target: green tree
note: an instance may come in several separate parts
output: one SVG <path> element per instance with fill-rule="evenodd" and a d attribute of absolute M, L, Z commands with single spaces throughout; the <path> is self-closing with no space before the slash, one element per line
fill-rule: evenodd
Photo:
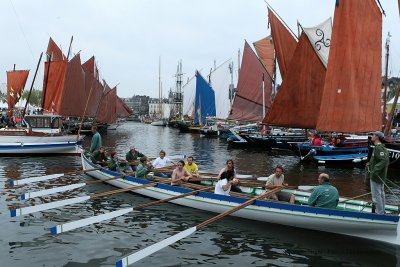
<path fill-rule="evenodd" d="M 30 96 L 29 103 L 30 105 L 34 105 L 39 106 L 41 105 L 42 92 L 41 90 L 33 89 Z M 23 93 L 21 98 L 26 100 L 28 97 L 29 91 L 27 90 L 26 89 Z"/>

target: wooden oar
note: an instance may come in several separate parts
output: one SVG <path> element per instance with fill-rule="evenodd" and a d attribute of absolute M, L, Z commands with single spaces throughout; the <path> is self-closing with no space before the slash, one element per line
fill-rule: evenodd
<path fill-rule="evenodd" d="M 242 204 L 241 204 L 207 220 L 193 227 L 172 236 L 139 251 L 129 255 L 123 258 L 116 262 L 116 266 L 120 267 L 124 267 L 136 262 L 164 248 L 190 235 L 200 229 L 222 218 L 235 212 L 248 206 L 253 204 L 257 200 L 265 198 L 280 191 L 283 188 L 277 188 L 261 195 L 250 199 Z"/>
<path fill-rule="evenodd" d="M 55 226 L 50 229 L 52 235 L 58 234 L 76 229 L 82 227 L 92 224 L 101 222 L 103 221 L 112 219 L 116 217 L 124 215 L 135 210 L 140 209 L 167 202 L 199 193 L 200 192 L 210 190 L 214 188 L 209 187 L 207 188 L 203 188 L 179 195 L 164 199 L 155 201 L 145 204 L 140 205 L 111 212 L 79 220 Z"/>
<path fill-rule="evenodd" d="M 360 195 L 350 198 L 346 199 L 342 201 L 338 202 L 338 204 L 344 203 L 348 201 L 356 199 L 364 196 L 369 195 L 372 193 L 370 192 Z"/>
<path fill-rule="evenodd" d="M 79 173 L 84 172 L 89 172 L 102 169 L 102 168 L 98 167 L 100 168 L 86 169 L 80 170 L 64 173 L 54 174 L 42 176 L 28 178 L 17 180 L 10 181 L 9 185 L 12 186 L 20 185 L 35 182 L 43 181 L 61 177 L 66 175 L 70 175 Z"/>
<path fill-rule="evenodd" d="M 84 183 L 80 183 L 72 184 L 64 186 L 56 187 L 48 189 L 38 191 L 30 192 L 25 193 L 20 195 L 20 199 L 22 200 L 26 200 L 32 198 L 58 193 L 83 187 L 84 186 L 97 183 L 100 183 L 112 180 L 120 179 L 124 177 L 125 177 L 125 175 L 122 175 L 114 177 L 100 180 L 92 181 Z"/>
<path fill-rule="evenodd" d="M 151 187 L 155 186 L 160 183 L 169 183 L 169 181 L 159 181 L 161 182 L 150 183 L 138 186 L 131 187 L 120 189 L 105 192 L 91 195 L 89 196 L 85 196 L 67 199 L 38 205 L 19 208 L 10 210 L 11 217 L 14 217 L 28 214 L 40 211 L 48 210 L 49 209 L 56 208 L 68 205 L 80 203 L 90 199 L 93 199 L 113 194 L 129 191 L 131 191 L 147 187 Z"/>

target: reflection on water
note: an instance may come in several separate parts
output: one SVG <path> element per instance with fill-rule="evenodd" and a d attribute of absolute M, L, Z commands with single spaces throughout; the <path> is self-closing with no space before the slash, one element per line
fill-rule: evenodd
<path fill-rule="evenodd" d="M 118 194 L 92 200 L 82 203 L 16 218 L 10 218 L 8 209 L 15 205 L 25 206 L 112 190 L 112 186 L 101 184 L 92 185 L 79 189 L 23 202 L 16 197 L 21 193 L 90 180 L 86 175 L 65 176 L 59 179 L 22 186 L 17 189 L 8 188 L 7 183 L 10 179 L 18 179 L 55 173 L 62 173 L 82 168 L 78 157 L 51 157 L 49 158 L 3 158 L 0 162 L 0 248 L 1 266 L 113 266 L 119 258 L 210 218 L 213 214 L 171 204 L 161 204 L 148 209 L 134 212 L 103 223 L 89 226 L 56 236 L 49 235 L 49 229 L 55 225 L 135 205 L 147 203 L 152 199 L 129 193 Z M 138 266 L 178 266 L 185 265 L 194 266 L 201 265 L 270 266 L 395 266 L 400 251 L 394 247 L 336 235 L 257 222 L 236 218 L 225 218 L 157 253 L 141 261 Z M 370 191 L 363 183 L 364 170 L 360 168 L 343 168 L 323 167 L 308 163 L 300 164 L 297 157 L 288 152 L 281 153 L 229 148 L 223 140 L 216 138 L 206 138 L 190 134 L 180 134 L 174 129 L 131 123 L 127 123 L 115 131 L 109 131 L 108 135 L 103 137 L 103 142 L 110 152 L 114 147 L 122 158 L 132 144 L 148 156 L 156 156 L 160 149 L 165 149 L 169 155 L 193 155 L 202 169 L 215 172 L 220 170 L 228 158 L 234 160 L 239 173 L 266 176 L 272 173 L 277 163 L 285 166 L 285 178 L 291 185 L 302 185 L 315 184 L 318 173 L 323 172 L 329 173 L 342 195 L 353 196 Z M 397 204 L 396 196 L 388 194 L 388 200 Z M 398 172 L 392 170 L 388 176 L 392 178 L 398 177 Z M 395 195 L 400 192 L 396 188 Z M 399 180 L 392 180 L 398 184 Z M 88 146 L 89 140 L 84 144 Z"/>

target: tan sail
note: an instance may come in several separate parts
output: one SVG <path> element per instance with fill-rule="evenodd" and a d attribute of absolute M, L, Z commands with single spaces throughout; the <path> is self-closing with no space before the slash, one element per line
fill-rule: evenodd
<path fill-rule="evenodd" d="M 13 110 L 16 104 L 19 100 L 21 96 L 23 91 L 29 74 L 29 70 L 17 70 L 13 71 L 8 71 L 7 74 L 7 93 L 8 113 L 9 117 L 13 117 Z"/>
<path fill-rule="evenodd" d="M 326 70 L 320 59 L 315 52 L 309 40 L 304 32 L 301 35 L 295 51 L 292 58 L 292 63 L 287 70 L 287 77 L 283 80 L 282 84 L 266 117 L 263 122 L 273 125 L 290 127 L 305 128 L 315 128 L 319 114 L 322 92 L 324 86 L 325 74 Z"/>
<path fill-rule="evenodd" d="M 316 129 L 320 131 L 347 132 L 363 132 L 381 129 L 381 64 L 382 16 L 375 0 L 352 0 L 350 1 L 339 1 L 335 10 L 331 46 L 319 117 Z"/>
<path fill-rule="evenodd" d="M 271 26 L 271 32 L 276 54 L 277 59 L 282 79 L 283 80 L 285 79 L 287 70 L 289 67 L 294 52 L 296 48 L 297 41 L 295 38 L 283 24 L 270 8 L 268 8 L 268 14 L 269 22 Z"/>
<path fill-rule="evenodd" d="M 258 41 L 253 43 L 254 46 L 258 56 L 263 64 L 265 68 L 270 75 L 272 77 L 273 77 L 274 71 L 274 48 L 273 41 L 271 36 L 268 36 Z"/>

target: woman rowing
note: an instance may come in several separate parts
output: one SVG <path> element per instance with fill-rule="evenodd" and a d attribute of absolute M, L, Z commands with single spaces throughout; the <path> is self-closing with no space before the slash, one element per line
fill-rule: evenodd
<path fill-rule="evenodd" d="M 192 177 L 190 173 L 184 168 L 184 164 L 185 164 L 183 160 L 179 160 L 177 166 L 174 170 L 172 174 L 171 185 L 180 185 L 184 182 L 187 182 Z"/>
<path fill-rule="evenodd" d="M 233 172 L 233 178 L 231 179 L 236 179 L 236 171 L 233 160 L 231 159 L 230 159 L 226 161 L 226 166 L 223 168 L 221 170 L 217 178 L 218 178 L 218 181 L 222 179 L 222 175 L 224 172 L 231 171 Z M 231 191 L 236 192 L 242 193 L 242 191 L 237 185 L 239 182 L 239 180 L 237 180 L 238 182 L 232 186 Z"/>
<path fill-rule="evenodd" d="M 145 156 L 140 158 L 140 162 L 136 169 L 136 172 L 135 177 L 137 178 L 148 179 L 147 176 L 148 173 L 152 171 L 153 166 L 152 166 L 151 162 L 149 162 L 147 157 Z"/>
<path fill-rule="evenodd" d="M 214 194 L 224 195 L 228 195 L 229 197 L 229 194 L 233 186 L 236 186 L 239 182 L 239 180 L 235 178 L 234 179 L 234 174 L 233 170 L 229 170 L 224 172 L 220 175 L 221 178 L 217 183 L 215 186 Z"/>

